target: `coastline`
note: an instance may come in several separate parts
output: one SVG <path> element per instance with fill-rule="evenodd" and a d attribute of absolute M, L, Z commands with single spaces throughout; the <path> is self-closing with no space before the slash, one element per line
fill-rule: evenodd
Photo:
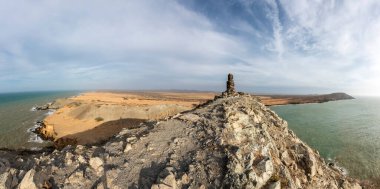
<path fill-rule="evenodd" d="M 93 133 L 93 129 L 100 126 L 103 127 L 108 122 L 127 119 L 156 120 L 171 116 L 181 112 L 193 109 L 196 106 L 214 98 L 218 94 L 211 92 L 162 92 L 158 91 L 152 92 L 122 92 L 88 92 L 82 93 L 63 99 L 57 99 L 53 102 L 34 108 L 37 110 L 52 110 L 55 112 L 45 117 L 44 119 L 34 131 L 44 140 L 55 141 L 64 139 L 72 142 L 82 144 L 93 143 L 97 140 L 84 140 L 81 138 L 87 138 L 85 132 Z M 272 106 L 296 104 L 320 103 L 337 100 L 350 99 L 354 98 L 343 93 L 334 93 L 326 95 L 274 95 L 258 96 L 261 102 L 267 106 Z M 120 131 L 121 126 L 116 123 L 108 129 L 114 130 L 115 134 Z M 98 140 L 104 140 L 105 136 L 109 137 L 110 134 L 104 135 L 99 134 Z"/>
<path fill-rule="evenodd" d="M 35 131 L 41 138 L 59 143 L 63 141 L 74 143 L 83 144 L 94 143 L 98 141 L 104 140 L 114 134 L 118 133 L 123 126 L 134 125 L 136 120 L 156 120 L 171 116 L 181 112 L 193 109 L 196 106 L 214 97 L 214 93 L 195 93 L 155 92 L 119 92 L 115 93 L 109 92 L 89 92 L 64 99 L 58 99 L 50 104 L 42 106 L 40 109 L 55 109 L 54 113 L 44 118 L 40 125 Z M 106 134 L 96 131 L 106 126 L 111 131 Z M 92 135 L 96 140 L 89 139 L 88 135 Z M 97 133 L 94 137 L 93 133 Z M 130 119 L 130 124 L 127 120 Z"/>
<path fill-rule="evenodd" d="M 30 109 L 34 106 L 54 101 L 55 99 L 64 98 L 77 94 L 79 92 L 71 91 L 49 91 L 47 92 L 26 92 L 6 94 L 1 94 L 0 97 L 1 104 L 0 109 L 0 148 L 19 149 L 34 149 L 41 148 L 48 145 L 51 145 L 51 143 L 40 139 L 32 130 L 37 127 L 36 122 L 44 119 L 49 112 L 48 110 L 40 111 L 33 111 Z"/>

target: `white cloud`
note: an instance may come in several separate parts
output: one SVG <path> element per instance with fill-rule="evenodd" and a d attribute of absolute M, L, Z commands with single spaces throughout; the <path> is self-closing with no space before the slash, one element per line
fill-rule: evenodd
<path fill-rule="evenodd" d="M 272 49 L 277 52 L 279 57 L 282 58 L 282 56 L 285 50 L 285 48 L 283 44 L 283 39 L 282 35 L 283 27 L 280 21 L 279 14 L 279 8 L 276 1 L 274 0 L 267 0 L 266 2 L 269 4 L 270 8 L 268 15 L 270 19 L 271 21 L 272 19 L 273 35 L 273 40 L 272 45 L 271 43 L 269 47 L 270 51 Z"/>
<path fill-rule="evenodd" d="M 309 93 L 343 91 L 364 94 L 380 94 L 380 56 L 378 52 L 380 48 L 380 38 L 377 33 L 380 29 L 380 4 L 376 1 L 358 1 L 282 0 L 278 1 L 272 0 L 262 1 L 240 0 L 233 3 L 225 2 L 225 6 L 241 3 L 241 10 L 234 10 L 229 14 L 240 14 L 248 18 L 232 17 L 228 20 L 215 20 L 210 18 L 220 16 L 197 11 L 174 0 L 152 0 L 130 1 L 116 0 L 111 3 L 99 0 L 89 1 L 29 1 L 25 0 L 11 1 L 0 0 L 0 91 L 9 90 L 22 90 L 31 83 L 36 90 L 47 88 L 54 89 L 102 88 L 106 86 L 110 88 L 169 88 L 223 90 L 225 73 L 234 72 L 242 89 L 253 90 L 260 87 L 289 88 L 285 92 L 305 92 Z M 218 26 L 218 22 L 225 22 L 234 32 L 224 30 Z M 29 79 L 16 85 L 11 85 L 14 80 Z M 264 10 L 264 15 L 259 14 L 258 10 Z"/>
<path fill-rule="evenodd" d="M 332 73 L 325 79 L 337 80 L 349 87 L 345 89 L 358 94 L 374 93 L 375 89 L 380 87 L 380 75 L 372 73 L 379 67 L 380 61 L 380 55 L 375 49 L 380 49 L 380 41 L 378 34 L 380 23 L 379 11 L 380 5 L 378 1 L 310 1 L 303 0 L 297 1 L 281 0 L 281 3 L 290 19 L 291 23 L 287 31 L 288 33 L 287 38 L 290 42 L 289 44 L 295 47 L 299 47 L 306 52 L 307 56 L 315 56 L 326 60 L 325 64 L 319 63 L 320 67 L 315 70 L 317 72 L 324 70 Z M 340 77 L 333 78 L 334 74 Z M 299 54 L 299 56 L 305 56 L 305 54 Z M 308 50 L 311 54 L 307 54 Z"/>
<path fill-rule="evenodd" d="M 197 74 L 210 75 L 215 74 L 213 67 L 226 65 L 224 59 L 235 56 L 245 49 L 239 43 L 239 39 L 231 35 L 216 31 L 213 26 L 206 17 L 188 10 L 174 1 L 131 1 L 127 2 L 119 0 L 108 4 L 103 1 L 86 1 L 71 3 L 64 1 L 39 1 L 38 3 L 26 1 L 18 2 L 1 1 L 0 24 L 6 28 L 0 31 L 0 51 L 10 54 L 8 58 L 2 58 L 2 65 L 11 71 L 14 78 L 20 77 L 20 75 L 29 75 L 34 77 L 37 70 L 48 70 L 72 83 L 77 89 L 75 82 L 71 81 L 73 74 L 86 72 L 86 74 L 77 75 L 76 79 L 87 79 L 84 75 L 105 79 L 104 75 L 113 74 L 120 77 L 122 70 L 118 70 L 114 73 L 102 72 L 92 68 L 102 65 L 102 69 L 115 72 L 111 67 L 116 63 L 127 73 L 132 70 L 143 75 L 151 74 L 157 77 L 161 75 L 169 75 L 175 78 Z M 139 83 L 147 82 L 148 78 L 142 79 L 134 74 L 128 74 L 132 76 L 123 79 Z M 170 85 L 179 86 L 174 79 L 162 87 L 160 82 L 156 87 L 170 88 Z M 136 88 L 136 84 L 126 81 L 127 86 L 120 86 L 126 88 Z M 86 87 L 101 88 L 103 83 Z M 38 75 L 41 80 L 52 75 Z M 36 88 L 44 87 L 44 83 L 36 84 Z M 64 84 L 58 83 L 57 88 Z"/>

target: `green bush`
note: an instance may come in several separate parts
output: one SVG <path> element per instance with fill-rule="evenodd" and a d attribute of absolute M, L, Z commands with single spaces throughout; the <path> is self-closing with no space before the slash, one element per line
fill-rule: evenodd
<path fill-rule="evenodd" d="M 105 120 L 101 117 L 99 117 L 95 118 L 96 121 L 99 122 Z"/>

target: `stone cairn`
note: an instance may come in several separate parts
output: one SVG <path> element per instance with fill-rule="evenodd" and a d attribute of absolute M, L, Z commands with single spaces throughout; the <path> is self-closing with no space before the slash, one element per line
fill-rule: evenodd
<path fill-rule="evenodd" d="M 226 91 L 222 93 L 222 97 L 235 96 L 237 96 L 239 93 L 236 92 L 235 87 L 233 76 L 230 72 L 228 75 L 228 79 L 226 83 Z"/>
<path fill-rule="evenodd" d="M 228 95 L 232 95 L 236 94 L 235 86 L 233 76 L 230 72 L 228 75 L 228 79 L 226 83 L 226 92 Z"/>

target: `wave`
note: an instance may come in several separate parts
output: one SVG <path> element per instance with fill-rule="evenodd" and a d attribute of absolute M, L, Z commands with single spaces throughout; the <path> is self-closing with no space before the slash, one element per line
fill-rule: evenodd
<path fill-rule="evenodd" d="M 327 163 L 330 167 L 331 168 L 338 170 L 344 175 L 346 176 L 350 174 L 349 173 L 348 169 L 347 169 L 340 164 L 336 159 L 337 158 L 333 158 L 333 159 L 329 157 L 327 157 Z"/>
<path fill-rule="evenodd" d="M 33 143 L 42 143 L 45 141 L 36 134 L 32 133 L 30 137 L 29 138 L 28 142 Z"/>
<path fill-rule="evenodd" d="M 33 112 L 37 111 L 37 106 L 33 106 L 33 107 L 29 110 Z"/>
<path fill-rule="evenodd" d="M 52 115 L 52 113 L 53 115 L 56 110 L 51 110 L 51 109 L 44 115 L 48 116 Z"/>
<path fill-rule="evenodd" d="M 33 133 L 35 130 L 36 129 L 41 126 L 40 125 L 40 124 L 36 122 L 37 123 L 33 124 L 35 125 L 27 129 L 28 134 L 29 133 Z"/>
<path fill-rule="evenodd" d="M 39 137 L 36 133 L 34 133 L 35 130 L 41 126 L 41 122 L 37 122 L 33 125 L 34 126 L 29 128 L 28 127 L 27 132 L 30 133 L 30 138 L 29 136 L 28 142 L 33 143 L 43 143 L 44 141 L 43 139 Z"/>

